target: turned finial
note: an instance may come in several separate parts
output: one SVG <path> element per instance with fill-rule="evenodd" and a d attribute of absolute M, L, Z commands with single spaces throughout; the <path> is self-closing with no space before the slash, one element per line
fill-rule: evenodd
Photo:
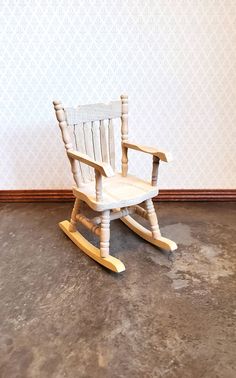
<path fill-rule="evenodd" d="M 58 100 L 54 100 L 53 103 L 56 114 L 57 119 L 59 123 L 64 122 L 66 121 L 65 114 L 63 107 L 60 101 Z"/>
<path fill-rule="evenodd" d="M 61 105 L 61 102 L 58 100 L 54 100 L 53 103 L 54 106 Z"/>
<path fill-rule="evenodd" d="M 126 94 L 124 94 L 120 96 L 121 100 L 126 101 L 128 101 L 128 95 Z"/>

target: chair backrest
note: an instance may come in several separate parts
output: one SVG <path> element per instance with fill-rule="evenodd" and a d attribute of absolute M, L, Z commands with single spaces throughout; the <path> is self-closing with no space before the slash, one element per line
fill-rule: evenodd
<path fill-rule="evenodd" d="M 96 104 L 82 105 L 75 108 L 64 108 L 59 100 L 53 102 L 56 115 L 62 133 L 62 137 L 65 145 L 66 151 L 73 150 L 86 154 L 97 161 L 109 163 L 115 171 L 115 149 L 114 126 L 113 119 L 121 118 L 121 141 L 128 141 L 128 96 L 122 94 L 121 100 L 111 102 L 107 104 L 100 103 Z M 85 164 L 70 160 L 72 167 L 72 172 L 76 183 L 79 187 L 84 183 L 94 180 L 94 170 Z"/>

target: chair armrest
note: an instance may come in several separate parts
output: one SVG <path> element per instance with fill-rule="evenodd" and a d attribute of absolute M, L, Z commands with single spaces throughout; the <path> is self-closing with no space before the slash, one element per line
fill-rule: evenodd
<path fill-rule="evenodd" d="M 107 163 L 102 162 L 98 162 L 91 158 L 87 155 L 73 150 L 68 150 L 67 153 L 68 157 L 74 159 L 79 160 L 79 161 L 92 167 L 96 170 L 102 175 L 106 177 L 110 177 L 114 176 L 114 172 L 111 166 Z"/>
<path fill-rule="evenodd" d="M 156 148 L 145 146 L 133 143 L 127 142 L 123 142 L 122 144 L 124 147 L 139 151 L 150 154 L 160 159 L 161 161 L 168 162 L 172 161 L 172 157 L 171 154 L 163 151 L 161 151 Z"/>

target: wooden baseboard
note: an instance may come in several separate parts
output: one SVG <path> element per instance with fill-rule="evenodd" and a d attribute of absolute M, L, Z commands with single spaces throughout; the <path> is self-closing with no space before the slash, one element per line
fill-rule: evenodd
<path fill-rule="evenodd" d="M 164 190 L 160 190 L 159 195 L 153 200 L 158 201 L 211 201 L 234 202 L 236 201 L 236 189 L 173 189 L 175 190 L 167 189 L 168 190 L 162 189 Z"/>
<path fill-rule="evenodd" d="M 153 200 L 162 202 L 163 201 L 209 201 L 236 202 L 236 189 L 167 189 L 161 189 L 159 195 Z M 33 190 L 0 190 L 0 202 L 66 202 L 74 201 L 74 197 L 71 189 L 58 189 L 52 190 L 44 189 L 35 189 Z"/>

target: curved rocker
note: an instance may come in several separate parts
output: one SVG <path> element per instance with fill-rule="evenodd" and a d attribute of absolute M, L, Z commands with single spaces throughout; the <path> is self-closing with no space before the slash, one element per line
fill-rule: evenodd
<path fill-rule="evenodd" d="M 109 269 L 115 272 L 119 273 L 123 271 L 125 271 L 125 267 L 123 263 L 118 259 L 110 255 L 107 257 L 101 257 L 100 254 L 100 250 L 89 242 L 89 241 L 82 236 L 78 231 L 72 232 L 70 230 L 70 225 L 71 225 L 69 221 L 65 220 L 65 221 L 59 223 L 59 226 L 70 239 L 85 253 L 100 264 Z"/>
<path fill-rule="evenodd" d="M 131 230 L 150 243 L 162 249 L 169 251 L 173 251 L 177 249 L 177 245 L 175 242 L 161 236 L 157 236 L 159 237 L 154 239 L 153 235 L 152 237 L 152 232 L 147 229 L 139 223 L 132 218 L 132 217 L 128 215 L 128 216 L 121 218 L 122 222 L 126 224 Z"/>

